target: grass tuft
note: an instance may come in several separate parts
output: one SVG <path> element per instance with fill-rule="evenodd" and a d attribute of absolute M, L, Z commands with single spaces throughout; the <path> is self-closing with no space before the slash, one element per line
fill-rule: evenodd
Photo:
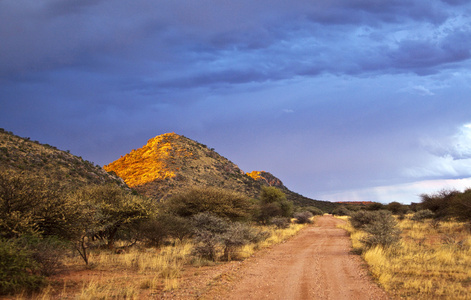
<path fill-rule="evenodd" d="M 440 226 L 433 225 L 431 220 L 420 222 L 405 219 L 398 222 L 402 232 L 402 240 L 395 247 L 376 247 L 364 250 L 362 256 L 369 266 L 371 272 L 377 280 L 387 291 L 395 296 L 410 299 L 468 299 L 471 292 L 471 236 L 465 228 L 467 224 L 456 222 L 441 222 Z M 361 234 L 346 225 L 345 229 L 350 232 L 354 247 L 361 247 Z"/>

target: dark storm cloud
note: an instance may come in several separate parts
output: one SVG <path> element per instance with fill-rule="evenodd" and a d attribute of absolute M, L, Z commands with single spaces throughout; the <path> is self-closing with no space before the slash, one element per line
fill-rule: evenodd
<path fill-rule="evenodd" d="M 103 165 L 133 148 L 141 147 L 151 136 L 172 131 L 184 134 L 214 147 L 249 172 L 252 168 L 272 171 L 292 187 L 311 193 L 336 189 L 361 188 L 386 182 L 398 183 L 423 176 L 457 176 L 469 173 L 465 167 L 450 164 L 444 157 L 454 157 L 461 162 L 468 161 L 468 147 L 446 147 L 448 138 L 470 120 L 469 81 L 471 30 L 471 5 L 469 1 L 451 0 L 436 1 L 376 0 L 289 1 L 275 0 L 126 1 L 84 0 L 0 0 L 0 127 L 74 152 Z M 424 136 L 430 137 L 431 143 L 417 142 Z"/>
<path fill-rule="evenodd" d="M 129 64 L 135 64 L 133 68 L 141 71 L 143 78 L 154 72 L 162 72 L 157 81 L 167 82 L 174 79 L 177 86 L 180 81 L 187 87 L 189 82 L 210 84 L 212 79 L 234 83 L 280 79 L 301 75 L 316 75 L 323 72 L 344 73 L 348 74 L 376 71 L 390 68 L 420 73 L 423 67 L 429 68 L 451 61 L 460 61 L 470 58 L 466 46 L 470 42 L 469 27 L 455 26 L 462 31 L 459 35 L 452 27 L 445 37 L 435 43 L 408 38 L 394 43 L 385 41 L 375 42 L 374 37 L 382 35 L 393 37 L 395 31 L 404 29 L 404 24 L 426 23 L 437 27 L 457 13 L 435 1 L 350 1 L 308 2 L 298 1 L 289 6 L 281 2 L 260 1 L 255 4 L 247 2 L 228 3 L 217 1 L 202 1 L 197 4 L 183 1 L 161 2 L 136 1 L 130 6 L 121 1 L 61 1 L 29 2 L 29 7 L 14 1 L 3 2 L 2 16 L 3 27 L 0 65 L 3 74 L 15 74 L 37 70 L 52 70 L 66 66 L 90 68 L 99 60 L 103 72 L 107 72 L 107 61 L 121 72 L 126 72 Z M 369 36 L 353 37 L 359 25 L 370 31 Z M 175 78 L 173 72 L 190 73 L 193 78 Z M 348 60 L 344 65 L 332 66 L 332 61 Z M 245 70 L 232 70 L 233 65 L 247 66 Z M 235 71 L 244 75 L 231 77 L 227 74 Z M 411 37 L 418 34 L 412 29 L 406 29 Z M 367 63 L 372 54 L 377 62 Z M 424 50 L 429 58 L 423 59 Z"/>

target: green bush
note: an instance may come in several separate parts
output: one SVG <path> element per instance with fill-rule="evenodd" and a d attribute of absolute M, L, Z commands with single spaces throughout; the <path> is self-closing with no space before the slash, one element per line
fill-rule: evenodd
<path fill-rule="evenodd" d="M 343 216 L 349 216 L 351 213 L 351 211 L 344 206 L 339 206 L 332 211 L 332 215 Z"/>
<path fill-rule="evenodd" d="M 142 221 L 132 229 L 136 232 L 132 234 L 138 238 L 138 239 L 147 243 L 146 245 L 158 247 L 164 242 L 166 238 L 175 238 L 181 241 L 185 238 L 193 235 L 194 228 L 189 219 L 169 214 L 161 214 Z"/>
<path fill-rule="evenodd" d="M 452 201 L 452 206 L 450 210 L 450 213 L 460 221 L 469 222 L 471 223 L 471 189 L 466 189 L 465 191 L 456 195 Z"/>
<path fill-rule="evenodd" d="M 383 211 L 376 211 L 374 216 L 375 218 L 373 221 L 363 226 L 362 230 L 369 234 L 364 238 L 360 241 L 368 248 L 379 246 L 387 247 L 396 244 L 400 239 L 400 234 L 401 232 L 397 225 L 396 221 L 390 212 L 382 210 Z"/>
<path fill-rule="evenodd" d="M 372 223 L 378 219 L 378 215 L 377 211 L 367 211 L 361 210 L 359 211 L 351 214 L 350 221 L 351 225 L 356 229 L 362 230 L 364 226 L 365 226 Z"/>
<path fill-rule="evenodd" d="M 292 216 L 294 208 L 294 206 L 292 202 L 286 199 L 286 195 L 280 190 L 275 187 L 270 187 L 264 186 L 261 193 L 260 197 L 258 215 L 257 219 L 264 224 L 268 224 L 272 218 L 277 217 L 283 217 L 288 218 Z"/>
<path fill-rule="evenodd" d="M 14 239 L 0 239 L 0 294 L 8 294 L 17 293 L 23 291 L 31 291 L 36 290 L 42 286 L 45 282 L 45 277 L 38 275 L 40 268 L 39 264 L 32 257 L 32 253 L 16 240 Z"/>
<path fill-rule="evenodd" d="M 453 200 L 456 196 L 460 194 L 460 192 L 455 190 L 442 190 L 432 195 L 422 194 L 421 197 L 421 202 L 420 207 L 423 209 L 429 209 L 434 213 L 434 217 L 438 219 L 446 219 L 452 217 L 452 212 L 451 212 L 453 204 Z"/>
<path fill-rule="evenodd" d="M 0 171 L 0 236 L 7 238 L 15 238 L 24 235 L 28 235 L 41 234 L 45 236 L 55 235 L 67 238 L 71 227 L 69 222 L 70 216 L 76 214 L 77 210 L 73 208 L 61 192 L 60 187 L 46 179 L 24 174 L 17 174 L 6 171 Z"/>
<path fill-rule="evenodd" d="M 164 203 L 163 206 L 168 213 L 177 215 L 183 217 L 190 217 L 205 212 L 209 212 L 219 217 L 233 221 L 245 221 L 250 220 L 253 208 L 252 204 L 247 197 L 241 194 L 226 190 L 217 188 L 210 187 L 208 188 L 194 188 L 185 193 L 173 196 Z"/>
<path fill-rule="evenodd" d="M 425 210 L 420 210 L 415 213 L 414 214 L 411 218 L 411 220 L 417 221 L 421 222 L 426 219 L 430 219 L 434 217 L 434 213 L 431 210 L 427 209 L 423 209 Z"/>
<path fill-rule="evenodd" d="M 325 213 L 322 210 L 316 207 L 312 206 L 305 206 L 307 207 L 303 207 L 302 206 L 301 211 L 307 211 L 311 213 L 312 213 L 313 216 L 319 215 L 323 215 Z"/>
<path fill-rule="evenodd" d="M 18 240 L 25 248 L 29 250 L 32 259 L 37 262 L 38 266 L 39 273 L 44 276 L 50 276 L 56 274 L 60 271 L 63 266 L 62 260 L 66 254 L 67 246 L 68 246 L 66 242 L 60 240 L 53 236 L 48 237 L 23 237 Z"/>

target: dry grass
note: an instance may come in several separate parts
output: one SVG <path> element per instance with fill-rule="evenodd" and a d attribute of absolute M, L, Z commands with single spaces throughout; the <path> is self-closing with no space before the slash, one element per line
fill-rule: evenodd
<path fill-rule="evenodd" d="M 291 224 L 289 228 L 284 229 L 280 229 L 272 227 L 264 227 L 263 230 L 267 231 L 271 234 L 266 240 L 256 243 L 246 245 L 242 247 L 238 253 L 237 259 L 242 259 L 247 258 L 253 255 L 257 250 L 269 247 L 276 244 L 280 243 L 293 236 L 306 226 L 306 224 Z"/>
<path fill-rule="evenodd" d="M 165 246 L 158 249 L 152 248 L 141 249 L 137 248 L 129 248 L 125 253 L 117 254 L 111 251 L 99 250 L 91 252 L 89 267 L 85 268 L 80 258 L 76 257 L 69 258 L 65 263 L 68 268 L 73 271 L 70 276 L 55 278 L 53 283 L 31 298 L 36 299 L 142 299 L 148 297 L 157 297 L 163 291 L 178 289 L 185 265 L 206 266 L 214 264 L 201 259 L 192 255 L 193 245 L 191 241 L 179 242 L 175 241 L 173 246 Z M 241 249 L 236 259 L 243 259 L 252 255 L 255 251 L 281 242 L 294 235 L 307 225 L 293 224 L 288 229 L 278 229 L 271 227 L 262 228 L 270 233 L 270 237 L 259 243 L 247 245 Z M 23 295 L 17 295 L 16 299 L 32 299 Z"/>
<path fill-rule="evenodd" d="M 400 244 L 394 247 L 388 248 L 377 247 L 364 251 L 362 256 L 368 264 L 371 272 L 381 285 L 390 293 L 395 296 L 404 297 L 408 299 L 469 299 L 471 292 L 471 235 L 464 223 L 452 222 L 442 222 L 437 228 L 431 221 L 417 222 L 407 219 L 398 222 L 403 232 Z M 362 248 L 360 240 L 361 233 L 357 232 L 347 225 L 345 228 L 351 233 L 352 242 L 354 250 Z"/>

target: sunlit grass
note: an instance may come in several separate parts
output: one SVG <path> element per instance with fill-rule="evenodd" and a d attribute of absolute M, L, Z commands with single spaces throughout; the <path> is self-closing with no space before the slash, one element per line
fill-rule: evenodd
<path fill-rule="evenodd" d="M 242 259 L 247 258 L 253 255 L 257 250 L 269 247 L 273 245 L 278 244 L 297 234 L 298 232 L 306 226 L 306 224 L 291 224 L 289 228 L 283 229 L 276 228 L 271 226 L 271 227 L 266 226 L 261 228 L 261 229 L 270 233 L 269 237 L 265 240 L 257 243 L 253 243 L 243 246 L 238 252 L 237 258 Z"/>
<path fill-rule="evenodd" d="M 391 294 L 409 299 L 469 299 L 471 292 L 471 236 L 465 224 L 456 222 L 442 222 L 438 227 L 429 220 L 424 222 L 417 222 L 406 219 L 398 222 L 403 232 L 401 242 L 396 246 L 387 248 L 377 247 L 365 250 L 362 256 L 369 266 L 371 272 L 380 284 Z M 352 228 L 345 227 L 351 234 L 353 247 L 358 249 L 362 247 L 360 240 L 361 236 Z"/>
<path fill-rule="evenodd" d="M 77 270 L 84 269 L 101 274 L 97 277 L 88 277 L 83 280 L 80 287 L 75 286 L 64 281 L 62 285 L 48 286 L 32 298 L 37 299 L 54 299 L 63 298 L 84 299 L 141 299 L 150 293 L 157 294 L 163 291 L 178 289 L 184 269 L 190 265 L 194 267 L 206 266 L 210 267 L 216 263 L 197 256 L 193 255 L 193 244 L 191 240 L 182 241 L 170 241 L 170 245 L 157 248 L 129 247 L 122 253 L 118 254 L 114 251 L 96 249 L 91 251 L 89 257 L 89 266 L 85 267 L 79 256 L 69 257 L 65 262 L 66 267 Z M 289 228 L 279 229 L 272 226 L 257 226 L 256 229 L 269 232 L 269 237 L 263 241 L 246 245 L 236 252 L 233 259 L 242 260 L 251 256 L 258 250 L 280 243 L 293 236 L 307 225 L 301 224 L 291 224 Z M 29 299 L 32 297 L 24 297 L 19 294 L 17 299 Z M 123 246 L 117 242 L 117 247 Z"/>

